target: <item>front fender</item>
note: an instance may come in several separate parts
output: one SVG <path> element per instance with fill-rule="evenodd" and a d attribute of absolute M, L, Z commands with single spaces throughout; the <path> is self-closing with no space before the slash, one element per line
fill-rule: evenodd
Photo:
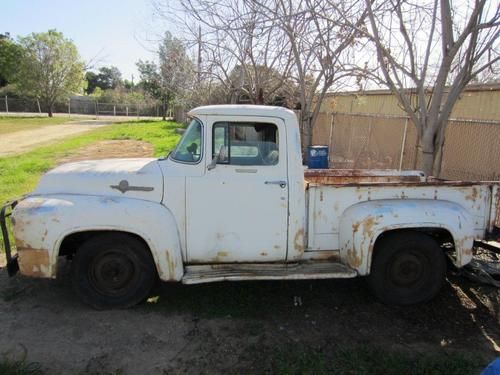
<path fill-rule="evenodd" d="M 470 214 L 461 206 L 453 202 L 436 200 L 418 200 L 380 200 L 364 202 L 351 206 L 342 213 L 340 220 L 340 231 L 339 235 L 340 243 L 341 260 L 362 275 L 369 275 L 374 244 L 379 236 L 385 232 L 396 229 L 439 228 L 447 230 L 453 237 L 456 253 L 455 263 L 459 268 L 472 260 L 472 251 L 474 235 L 474 221 Z"/>
<path fill-rule="evenodd" d="M 75 195 L 51 195 L 49 196 L 31 196 L 19 202 L 13 213 L 14 235 L 19 256 L 20 271 L 23 275 L 38 277 L 55 277 L 57 260 L 61 243 L 68 235 L 79 232 L 107 230 L 128 232 L 141 237 L 149 247 L 155 262 L 160 280 L 180 280 L 183 275 L 183 266 L 178 229 L 172 213 L 165 207 L 157 203 L 136 199 L 116 197 L 106 197 Z"/>

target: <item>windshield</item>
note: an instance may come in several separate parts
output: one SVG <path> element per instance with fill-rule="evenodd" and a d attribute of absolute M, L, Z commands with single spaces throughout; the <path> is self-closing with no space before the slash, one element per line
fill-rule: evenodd
<path fill-rule="evenodd" d="M 193 119 L 189 125 L 182 138 L 178 144 L 175 150 L 171 153 L 171 158 L 178 161 L 192 163 L 196 163 L 201 160 L 202 150 L 202 126 L 199 120 Z"/>

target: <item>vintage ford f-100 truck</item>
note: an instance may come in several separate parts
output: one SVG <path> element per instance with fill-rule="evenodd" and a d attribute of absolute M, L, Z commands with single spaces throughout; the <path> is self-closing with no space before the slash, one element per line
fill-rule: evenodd
<path fill-rule="evenodd" d="M 163 159 L 115 159 L 69 163 L 57 167 L 42 177 L 35 191 L 4 207 L 1 217 L 5 233 L 5 217 L 13 206 L 12 223 L 17 255 L 12 255 L 8 236 L 4 235 L 10 272 L 33 277 L 56 278 L 58 256 L 72 258 L 72 281 L 77 295 L 86 303 L 97 308 L 127 307 L 144 300 L 157 279 L 191 284 L 228 280 L 276 280 L 366 277 L 376 296 L 386 303 L 408 304 L 426 301 L 436 295 L 442 286 L 449 258 L 456 267 L 462 267 L 472 259 L 473 242 L 498 232 L 499 183 L 445 181 L 428 178 L 418 171 L 362 170 L 305 170 L 302 162 L 299 129 L 295 113 L 284 108 L 261 106 L 226 105 L 199 107 L 190 112 L 191 121 L 176 149 Z"/>

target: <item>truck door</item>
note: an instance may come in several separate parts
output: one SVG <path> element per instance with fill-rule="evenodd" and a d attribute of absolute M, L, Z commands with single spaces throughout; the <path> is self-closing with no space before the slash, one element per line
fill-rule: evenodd
<path fill-rule="evenodd" d="M 207 125 L 205 172 L 203 176 L 186 178 L 186 199 L 187 231 L 186 244 L 189 263 L 271 262 L 272 261 L 285 261 L 287 252 L 288 205 L 287 149 L 285 126 L 283 120 L 272 118 L 222 116 L 211 117 Z M 217 164 L 210 165 L 212 159 L 217 159 Z"/>

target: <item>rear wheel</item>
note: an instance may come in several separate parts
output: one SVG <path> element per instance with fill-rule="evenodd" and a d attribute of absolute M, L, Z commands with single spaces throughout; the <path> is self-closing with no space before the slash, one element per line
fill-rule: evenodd
<path fill-rule="evenodd" d="M 425 234 L 416 232 L 398 232 L 393 234 L 389 234 L 377 243 L 370 274 L 368 280 L 371 288 L 377 297 L 385 303 L 405 305 L 419 303 L 427 301 L 434 297 L 441 289 L 444 281 L 446 270 L 446 262 L 443 252 L 436 241 L 431 237 Z"/>
<path fill-rule="evenodd" d="M 87 240 L 78 250 L 73 260 L 72 281 L 75 292 L 83 302 L 97 309 L 126 308 L 134 305 L 146 298 L 155 282 L 157 276 L 153 260 L 149 251 L 143 243 L 130 235 L 122 234 L 103 234 Z"/>

